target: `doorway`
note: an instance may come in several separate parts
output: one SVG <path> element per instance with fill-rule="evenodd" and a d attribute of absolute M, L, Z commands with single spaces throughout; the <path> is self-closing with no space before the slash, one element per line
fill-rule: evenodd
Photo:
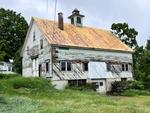
<path fill-rule="evenodd" d="M 42 73 L 42 65 L 40 63 L 39 68 L 39 77 L 41 77 Z"/>

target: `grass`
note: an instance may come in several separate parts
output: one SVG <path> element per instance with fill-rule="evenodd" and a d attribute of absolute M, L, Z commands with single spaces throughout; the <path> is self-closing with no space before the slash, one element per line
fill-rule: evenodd
<path fill-rule="evenodd" d="M 73 90 L 67 89 L 63 91 L 59 91 L 53 88 L 53 87 L 50 83 L 50 82 L 40 78 L 29 78 L 13 77 L 15 78 L 1 79 L 0 80 L 0 113 L 53 113 L 150 113 L 150 96 L 134 96 L 136 97 L 111 96 L 101 95 L 95 92 L 89 91 L 83 91 Z"/>

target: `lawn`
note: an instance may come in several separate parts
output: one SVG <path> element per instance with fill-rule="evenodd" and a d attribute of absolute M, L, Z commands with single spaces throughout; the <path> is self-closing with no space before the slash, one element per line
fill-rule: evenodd
<path fill-rule="evenodd" d="M 0 113 L 150 113 L 150 96 L 139 96 L 131 97 L 111 96 L 101 95 L 95 92 L 82 91 L 72 90 L 67 89 L 62 91 L 55 90 L 50 84 L 49 82 L 43 79 L 37 78 L 29 78 L 13 77 L 15 78 L 0 79 Z"/>

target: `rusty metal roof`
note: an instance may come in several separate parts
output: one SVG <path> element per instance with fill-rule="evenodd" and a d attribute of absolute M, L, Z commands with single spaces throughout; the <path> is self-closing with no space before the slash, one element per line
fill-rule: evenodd
<path fill-rule="evenodd" d="M 54 24 L 54 22 L 49 20 L 37 18 L 33 18 L 33 19 L 39 28 L 43 33 L 47 39 L 49 43 L 49 44 L 53 44 L 67 46 L 73 46 L 77 47 L 90 48 L 111 50 L 128 52 L 132 52 L 134 51 L 122 42 L 114 35 L 113 35 L 111 31 L 106 30 L 97 28 L 85 27 L 86 26 L 81 27 L 77 27 L 73 25 L 69 24 L 64 24 L 64 30 L 60 30 L 57 26 L 57 23 Z"/>

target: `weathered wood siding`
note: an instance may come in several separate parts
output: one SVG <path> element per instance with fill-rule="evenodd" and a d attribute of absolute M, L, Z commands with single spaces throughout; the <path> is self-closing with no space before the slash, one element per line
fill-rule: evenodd
<path fill-rule="evenodd" d="M 71 49 L 63 48 L 65 49 L 61 48 L 63 49 L 58 49 L 59 51 L 58 57 L 59 56 L 58 60 L 82 60 L 95 61 L 93 60 L 98 61 L 104 61 L 119 62 L 123 62 L 132 63 L 132 54 L 130 53 L 116 52 L 100 51 L 96 50 L 92 50 L 76 49 Z"/>
<path fill-rule="evenodd" d="M 50 57 L 51 59 L 51 48 L 47 41 L 42 34 L 35 23 L 33 23 L 29 32 L 29 34 L 26 40 L 25 45 L 25 49 L 23 53 L 22 65 L 23 67 L 23 76 L 38 76 L 39 74 L 39 64 L 43 65 L 42 66 L 42 75 L 45 75 L 46 74 L 45 69 L 45 61 L 48 60 L 51 62 Z M 40 40 L 43 39 L 43 49 L 40 49 Z M 34 58 L 31 58 L 31 55 L 38 55 L 35 62 Z M 30 55 L 27 54 L 27 47 L 29 47 L 29 51 Z M 35 40 L 33 40 L 33 35 L 35 31 Z M 47 76 L 51 75 L 49 73 L 51 72 L 47 73 Z"/>
<path fill-rule="evenodd" d="M 59 80 L 59 79 L 63 80 L 81 79 L 92 79 L 92 78 L 96 79 L 117 78 L 125 78 L 132 77 L 132 54 L 130 53 L 118 52 L 114 52 L 95 50 L 80 49 L 68 48 L 57 48 L 56 46 L 58 53 L 57 52 L 58 57 L 57 60 L 53 65 L 53 72 L 54 80 Z M 130 68 L 128 72 L 108 72 L 106 69 L 106 63 L 108 62 L 112 62 L 118 64 L 119 63 L 125 63 L 129 64 L 129 68 Z M 96 62 L 100 63 L 105 64 L 100 67 L 105 69 L 98 69 L 100 70 L 98 74 L 100 75 L 96 77 L 95 78 L 95 74 L 93 72 L 93 77 L 91 78 L 89 72 L 91 69 L 95 69 L 99 67 L 95 65 L 90 65 L 90 61 L 91 62 Z M 68 61 L 72 62 L 72 71 L 61 71 L 60 66 L 60 62 L 63 61 Z M 82 63 L 86 61 L 88 61 L 89 63 L 89 68 L 90 68 L 88 72 L 84 72 L 83 69 Z M 115 68 L 115 64 L 114 65 Z"/>

